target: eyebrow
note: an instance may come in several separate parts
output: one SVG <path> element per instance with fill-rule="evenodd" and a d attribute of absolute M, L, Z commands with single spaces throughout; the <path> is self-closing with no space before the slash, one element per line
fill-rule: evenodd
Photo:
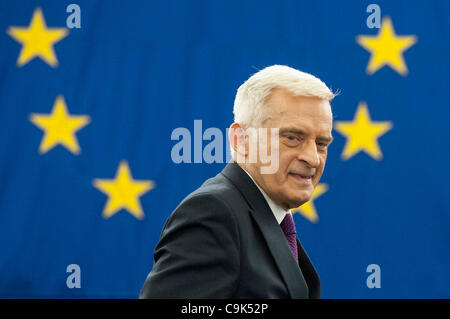
<path fill-rule="evenodd" d="M 291 128 L 287 127 L 289 128 L 281 128 L 279 132 L 279 134 L 282 134 L 287 133 L 287 132 L 305 136 L 307 133 L 301 129 L 297 128 Z M 322 135 L 320 136 L 318 136 L 317 139 L 318 140 L 330 143 L 333 141 L 333 137 L 332 136 L 328 136 Z"/>
<path fill-rule="evenodd" d="M 331 143 L 333 141 L 333 137 L 331 136 L 319 136 L 317 139 L 321 141 L 328 142 L 326 143 Z"/>

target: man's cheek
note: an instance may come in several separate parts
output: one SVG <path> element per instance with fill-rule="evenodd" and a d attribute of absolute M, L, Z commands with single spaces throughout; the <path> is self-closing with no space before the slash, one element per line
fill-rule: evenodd
<path fill-rule="evenodd" d="M 323 171 L 319 171 L 321 172 L 317 172 L 315 176 L 315 177 L 313 184 L 315 188 L 319 183 Z"/>

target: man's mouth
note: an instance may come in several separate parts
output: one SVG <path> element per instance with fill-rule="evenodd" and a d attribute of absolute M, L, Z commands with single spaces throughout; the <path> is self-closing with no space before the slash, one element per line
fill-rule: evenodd
<path fill-rule="evenodd" d="M 311 183 L 312 179 L 312 177 L 315 175 L 305 174 L 293 173 L 289 173 L 289 175 L 290 175 L 299 181 L 303 182 L 304 183 Z"/>

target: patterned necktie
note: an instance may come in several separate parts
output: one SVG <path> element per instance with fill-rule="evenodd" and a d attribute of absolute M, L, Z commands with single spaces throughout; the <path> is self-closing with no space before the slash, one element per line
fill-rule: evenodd
<path fill-rule="evenodd" d="M 295 226 L 292 215 L 291 213 L 287 213 L 280 225 L 284 233 L 290 247 L 295 257 L 295 259 L 298 264 L 298 253 L 297 249 L 296 232 Z"/>

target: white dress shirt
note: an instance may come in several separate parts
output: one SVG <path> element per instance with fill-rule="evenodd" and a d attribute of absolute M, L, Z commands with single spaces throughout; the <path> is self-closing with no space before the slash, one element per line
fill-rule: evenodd
<path fill-rule="evenodd" d="M 274 202 L 263 190 L 255 181 L 251 175 L 244 169 L 243 169 L 259 189 L 266 200 L 272 212 L 278 223 L 278 224 L 282 224 L 281 223 L 287 213 L 291 213 L 291 211 L 289 210 L 285 210 L 279 205 Z"/>

